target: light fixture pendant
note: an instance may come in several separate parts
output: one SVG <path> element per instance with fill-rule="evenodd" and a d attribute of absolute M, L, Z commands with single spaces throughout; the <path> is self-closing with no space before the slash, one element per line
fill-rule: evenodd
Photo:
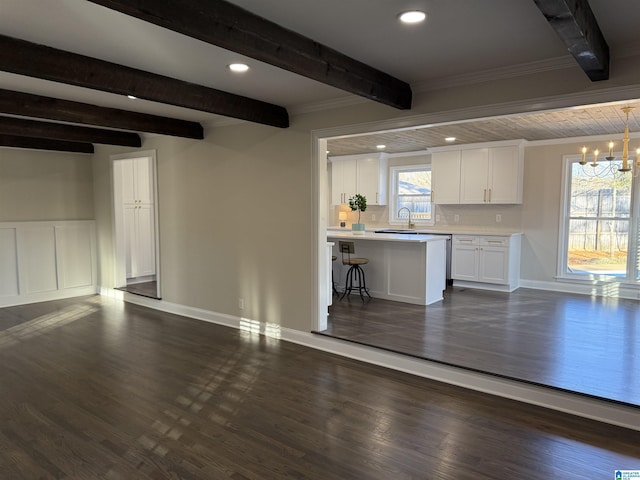
<path fill-rule="evenodd" d="M 615 168 L 615 164 L 610 163 L 616 159 L 613 151 L 614 143 L 612 140 L 608 144 L 608 154 L 605 158 L 609 163 L 609 167 L 602 167 L 603 164 L 598 164 L 599 149 L 593 151 L 593 162 L 589 164 L 594 169 L 588 176 L 606 176 L 614 174 L 616 171 L 624 173 L 632 170 L 633 163 L 629 164 L 629 114 L 634 108 L 630 106 L 621 107 L 622 112 L 624 112 L 626 117 L 625 122 L 625 127 L 623 137 L 623 148 L 621 158 L 621 164 L 619 168 Z M 578 163 L 584 167 L 587 163 L 587 146 L 581 147 L 581 159 Z M 640 170 L 640 147 L 637 151 L 637 155 L 634 175 L 637 175 Z M 601 168 L 596 170 L 599 165 Z"/>

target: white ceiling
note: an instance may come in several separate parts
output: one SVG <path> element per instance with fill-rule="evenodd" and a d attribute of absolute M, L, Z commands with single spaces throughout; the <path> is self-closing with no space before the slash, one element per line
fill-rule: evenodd
<path fill-rule="evenodd" d="M 542 65 L 548 62 L 575 62 L 560 39 L 531 0 L 230 0 L 235 4 L 410 83 L 415 92 L 460 76 L 500 69 L 521 68 L 523 64 Z M 291 111 L 351 97 L 348 93 L 122 14 L 84 0 L 0 0 L 0 33 L 6 35 L 109 61 L 284 106 Z M 207 125 L 223 119 L 217 115 L 141 100 L 131 101 L 121 96 L 0 72 L 0 88 L 37 94 L 201 122 Z M 614 57 L 640 50 L 640 9 L 635 0 L 589 0 Z M 396 19 L 398 12 L 416 8 L 426 11 L 429 18 L 424 25 L 403 26 Z M 240 76 L 231 74 L 225 66 L 234 61 L 243 61 L 251 66 L 251 71 Z"/>

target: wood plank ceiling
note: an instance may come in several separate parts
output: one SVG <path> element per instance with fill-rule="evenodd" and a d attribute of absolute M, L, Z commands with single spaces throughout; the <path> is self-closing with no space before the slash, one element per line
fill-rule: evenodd
<path fill-rule="evenodd" d="M 300 34 L 287 29 L 224 0 L 88 0 L 91 2 L 312 79 L 374 101 L 400 109 L 411 109 L 412 93 L 409 84 Z M 282 128 L 289 127 L 289 117 L 284 107 L 114 63 L 0 34 L 0 70 L 26 76 L 173 105 Z M 203 127 L 197 123 L 7 90 L 0 90 L 0 127 L 0 145 L 91 153 L 93 143 L 141 146 L 140 132 L 158 133 L 196 139 L 203 139 Z M 542 12 L 566 43 L 580 65 L 593 81 L 607 77 L 609 64 L 608 49 L 586 0 L 573 0 L 571 9 L 564 0 L 534 0 Z M 101 126 L 109 129 L 85 127 L 79 125 Z"/>

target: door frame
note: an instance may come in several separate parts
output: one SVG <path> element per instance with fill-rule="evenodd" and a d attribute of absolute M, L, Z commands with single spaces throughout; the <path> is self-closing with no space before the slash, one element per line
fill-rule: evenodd
<path fill-rule="evenodd" d="M 113 215 L 113 232 L 114 288 L 122 288 L 127 286 L 126 271 L 126 256 L 124 246 L 124 222 L 122 213 L 118 207 L 122 202 L 122 193 L 121 186 L 116 176 L 116 161 L 127 160 L 139 158 L 150 158 L 151 172 L 151 184 L 153 199 L 153 212 L 155 257 L 156 297 L 161 299 L 161 282 L 159 228 L 158 202 L 157 159 L 157 150 L 148 150 L 114 155 L 110 155 L 112 181 Z"/>

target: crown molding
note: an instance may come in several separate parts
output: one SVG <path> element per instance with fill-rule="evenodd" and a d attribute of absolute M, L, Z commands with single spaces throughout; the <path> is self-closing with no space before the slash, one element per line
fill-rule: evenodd
<path fill-rule="evenodd" d="M 419 93 L 447 88 L 462 86 L 530 75 L 549 71 L 560 70 L 569 68 L 578 67 L 574 59 L 569 55 L 537 61 L 467 73 L 437 78 L 418 83 L 413 85 L 414 93 Z"/>

